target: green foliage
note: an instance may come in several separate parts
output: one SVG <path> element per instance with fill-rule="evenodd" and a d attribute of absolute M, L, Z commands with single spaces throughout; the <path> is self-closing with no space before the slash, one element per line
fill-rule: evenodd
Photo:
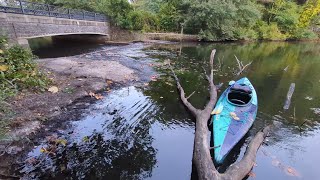
<path fill-rule="evenodd" d="M 301 14 L 299 18 L 299 21 L 298 26 L 302 28 L 308 27 L 315 17 L 316 19 L 318 15 L 319 17 L 320 11 L 320 0 L 309 0 L 306 5 L 305 5 Z"/>
<path fill-rule="evenodd" d="M 145 11 L 139 10 L 134 10 L 136 11 L 131 11 L 128 15 L 129 26 L 128 29 L 133 30 L 141 30 L 147 32 L 158 30 L 158 26 L 159 22 L 156 16 L 155 15 Z"/>
<path fill-rule="evenodd" d="M 67 8 L 77 9 L 81 9 L 90 11 L 94 10 L 94 8 L 96 5 L 96 1 L 80 0 L 67 0 L 69 1 L 63 0 L 55 0 L 53 3 L 53 4 L 66 7 Z"/>
<path fill-rule="evenodd" d="M 106 14 L 112 19 L 112 23 L 125 29 L 142 31 L 146 32 L 153 31 L 176 32 L 179 33 L 183 27 L 185 33 L 192 34 L 198 34 L 200 40 L 213 41 L 238 40 L 254 40 L 259 39 L 274 40 L 278 40 L 306 38 L 311 39 L 316 38 L 316 34 L 309 29 L 319 25 L 320 4 L 319 0 L 311 0 L 306 2 L 293 0 L 276 0 L 266 3 L 261 3 L 255 0 L 226 0 L 228 1 L 215 0 L 138 0 L 131 4 L 126 0 L 72 0 L 68 1 L 60 0 L 33 0 L 42 2 L 54 4 L 70 8 L 75 8 L 95 11 Z"/>
<path fill-rule="evenodd" d="M 178 12 L 175 6 L 171 3 L 163 3 L 160 8 L 160 10 L 158 14 L 159 19 L 160 23 L 160 28 L 164 31 L 170 31 L 172 32 L 177 31 L 177 30 L 179 26 L 178 18 Z"/>
<path fill-rule="evenodd" d="M 95 8 L 97 11 L 105 14 L 109 16 L 112 20 L 115 25 L 126 28 L 126 27 L 130 27 L 130 22 L 128 22 L 128 15 L 132 10 L 133 12 L 133 7 L 131 6 L 127 0 L 102 0 L 97 2 L 97 6 Z"/>
<path fill-rule="evenodd" d="M 295 29 L 297 22 L 298 24 L 299 18 L 299 11 L 298 6 L 295 2 L 280 0 L 276 0 L 274 4 L 270 10 L 269 11 L 270 20 L 277 23 L 279 27 L 282 31 L 288 32 L 291 30 Z"/>
<path fill-rule="evenodd" d="M 307 40 L 308 39 L 317 39 L 319 38 L 318 35 L 311 30 L 303 28 L 298 28 L 300 29 L 296 29 L 293 33 L 291 37 L 291 39 L 297 39 L 295 40 L 303 39 Z"/>
<path fill-rule="evenodd" d="M 258 26 L 259 39 L 270 40 L 284 40 L 289 36 L 286 34 L 281 33 L 281 32 L 276 23 L 272 23 L 268 25 L 266 22 L 260 22 Z"/>
<path fill-rule="evenodd" d="M 6 48 L 5 47 L 7 43 L 7 37 L 2 35 L 0 35 L 0 49 Z"/>
<path fill-rule="evenodd" d="M 42 90 L 46 87 L 49 82 L 47 78 L 39 71 L 36 64 L 33 59 L 36 58 L 32 54 L 30 50 L 23 48 L 19 46 L 13 46 L 9 48 L 1 49 L 2 53 L 0 55 L 0 68 L 1 66 L 0 73 L 0 102 L 8 97 L 15 95 L 18 91 L 26 88 L 34 90 Z M 7 43 L 1 38 L 0 43 L 0 47 L 4 47 L 3 43 Z"/>
<path fill-rule="evenodd" d="M 244 30 L 240 34 L 239 28 L 248 29 L 252 28 L 255 24 L 257 20 L 261 19 L 261 13 L 259 10 L 259 6 L 251 1 L 228 1 L 210 0 L 191 4 L 189 12 L 187 16 L 186 23 L 187 26 L 191 26 L 195 29 L 200 29 L 199 36 L 201 39 L 208 40 L 235 40 L 240 36 L 238 35 L 250 37 L 252 35 L 246 35 Z"/>
<path fill-rule="evenodd" d="M 259 33 L 253 29 L 243 28 L 239 28 L 235 31 L 236 37 L 236 39 L 243 40 L 252 40 L 259 39 Z"/>
<path fill-rule="evenodd" d="M 163 1 L 164 0 L 141 0 L 137 2 L 136 6 L 141 10 L 150 12 L 154 14 L 158 14 L 160 10 L 161 5 Z"/>

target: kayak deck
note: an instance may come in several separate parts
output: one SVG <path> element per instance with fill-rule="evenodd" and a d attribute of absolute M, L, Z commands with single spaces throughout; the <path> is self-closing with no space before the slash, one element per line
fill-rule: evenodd
<path fill-rule="evenodd" d="M 216 113 L 213 117 L 213 137 L 215 149 L 214 148 L 215 159 L 217 163 L 222 163 L 224 159 L 232 149 L 244 136 L 248 131 L 252 125 L 256 117 L 257 111 L 257 97 L 256 92 L 251 83 L 247 78 L 242 78 L 227 88 L 225 92 L 221 96 L 218 101 L 216 107 L 218 109 Z M 237 98 L 237 93 L 239 94 Z M 248 95 L 250 95 L 249 100 Z"/>

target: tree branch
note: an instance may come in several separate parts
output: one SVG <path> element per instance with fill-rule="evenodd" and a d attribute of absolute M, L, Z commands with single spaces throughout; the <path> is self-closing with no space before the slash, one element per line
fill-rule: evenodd
<path fill-rule="evenodd" d="M 208 111 L 210 113 L 214 107 L 215 104 L 217 99 L 217 89 L 213 81 L 213 72 L 214 72 L 213 68 L 213 64 L 215 56 L 216 51 L 214 48 L 211 53 L 210 60 L 210 65 L 211 71 L 210 76 L 207 76 L 208 82 L 209 80 L 210 92 L 210 99 L 206 106 L 204 110 L 207 114 Z"/>
<path fill-rule="evenodd" d="M 235 54 L 234 57 L 235 57 L 238 64 L 239 71 L 238 71 L 237 75 L 238 77 L 241 73 L 242 75 L 242 73 L 248 66 L 252 64 L 253 61 L 252 61 L 244 66 L 242 62 L 242 60 L 241 62 Z"/>
<path fill-rule="evenodd" d="M 173 69 L 170 63 L 169 62 L 169 66 L 171 70 L 172 74 L 173 74 L 176 81 L 177 87 L 180 93 L 180 98 L 185 106 L 186 106 L 191 113 L 196 117 L 199 111 L 199 110 L 194 107 L 188 100 L 185 96 L 185 93 L 183 87 L 181 85 L 179 80 L 177 76 L 173 70 Z"/>
<path fill-rule="evenodd" d="M 194 116 L 196 119 L 196 128 L 194 141 L 193 162 L 197 170 L 199 179 L 222 180 L 232 179 L 237 180 L 241 180 L 246 177 L 251 170 L 254 165 L 257 151 L 270 131 L 270 125 L 258 133 L 253 139 L 248 146 L 246 153 L 241 161 L 229 167 L 225 173 L 221 174 L 217 171 L 215 166 L 214 166 L 210 152 L 209 139 L 208 140 L 209 132 L 207 125 L 207 121 L 209 120 L 211 112 L 214 107 L 216 103 L 217 97 L 217 88 L 213 81 L 213 64 L 216 51 L 217 50 L 213 49 L 210 58 L 210 65 L 211 71 L 210 76 L 205 72 L 210 88 L 210 99 L 205 108 L 206 109 L 200 110 L 195 108 L 190 104 L 185 96 L 184 90 L 181 85 L 169 62 L 170 68 L 175 78 L 178 88 L 180 92 L 180 98 L 184 104 Z M 235 56 L 238 63 L 239 69 L 239 75 L 243 72 L 245 68 L 249 66 L 252 62 L 248 63 L 247 65 L 243 66 L 242 62 Z"/>
<path fill-rule="evenodd" d="M 186 99 L 188 99 L 192 97 L 195 93 L 197 91 L 193 91 Z"/>
<path fill-rule="evenodd" d="M 255 163 L 256 157 L 256 153 L 266 137 L 268 136 L 271 130 L 272 125 L 269 125 L 257 133 L 255 137 L 253 138 L 248 146 L 244 156 L 242 160 L 230 166 L 224 174 L 222 174 L 223 179 L 235 179 L 242 180 L 252 169 Z"/>

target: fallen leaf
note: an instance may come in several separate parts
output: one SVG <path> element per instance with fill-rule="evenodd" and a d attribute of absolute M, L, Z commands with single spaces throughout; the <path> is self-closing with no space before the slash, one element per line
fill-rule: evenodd
<path fill-rule="evenodd" d="M 58 144 L 62 144 L 60 145 L 66 146 L 67 144 L 67 140 L 63 139 L 57 139 L 56 142 Z"/>
<path fill-rule="evenodd" d="M 114 83 L 112 82 L 114 81 L 109 80 L 107 80 L 108 87 L 109 86 Z"/>
<path fill-rule="evenodd" d="M 169 82 L 166 82 L 164 83 L 170 86 L 175 86 L 173 84 Z"/>
<path fill-rule="evenodd" d="M 88 94 L 89 96 L 94 97 L 95 95 L 96 94 L 90 91 Z"/>
<path fill-rule="evenodd" d="M 8 70 L 10 68 L 6 65 L 0 65 L 0 71 L 3 71 L 4 72 Z"/>
<path fill-rule="evenodd" d="M 255 173 L 251 171 L 252 172 L 249 172 L 248 176 L 252 177 L 253 178 L 257 177 L 256 176 L 256 174 Z"/>
<path fill-rule="evenodd" d="M 295 168 L 289 167 L 286 169 L 286 173 L 291 176 L 295 176 L 298 177 L 301 175 L 294 169 Z"/>
<path fill-rule="evenodd" d="M 48 91 L 53 93 L 57 93 L 59 91 L 58 87 L 54 86 L 53 86 L 49 88 Z"/>
<path fill-rule="evenodd" d="M 223 105 L 221 104 L 220 104 L 217 106 L 216 107 L 212 112 L 211 115 L 217 115 L 221 113 L 223 109 Z"/>
<path fill-rule="evenodd" d="M 49 152 L 43 147 L 41 147 L 40 152 L 42 153 L 44 153 Z"/>
<path fill-rule="evenodd" d="M 109 92 L 110 94 L 111 90 L 108 86 L 107 91 L 108 94 Z"/>
<path fill-rule="evenodd" d="M 96 94 L 94 97 L 98 100 L 105 98 L 100 94 Z"/>
<path fill-rule="evenodd" d="M 241 119 L 237 116 L 237 114 L 233 112 L 230 112 L 230 115 L 233 119 L 238 121 L 239 120 Z"/>

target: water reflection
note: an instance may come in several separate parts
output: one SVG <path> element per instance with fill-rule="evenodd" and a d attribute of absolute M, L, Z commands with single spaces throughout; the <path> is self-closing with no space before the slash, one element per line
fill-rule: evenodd
<path fill-rule="evenodd" d="M 319 108 L 320 104 L 320 57 L 320 44 L 311 42 L 305 43 L 272 43 L 267 43 L 230 44 L 209 44 L 157 45 L 146 48 L 143 53 L 143 59 L 157 59 L 162 62 L 170 58 L 187 94 L 196 93 L 189 99 L 197 108 L 202 108 L 209 98 L 208 85 L 203 73 L 203 68 L 208 69 L 207 63 L 212 49 L 217 48 L 217 57 L 215 63 L 215 84 L 222 83 L 227 84 L 229 80 L 235 79 L 235 73 L 238 69 L 234 56 L 235 55 L 245 63 L 253 61 L 252 66 L 241 76 L 247 76 L 256 88 L 258 94 L 259 104 L 258 115 L 253 127 L 248 134 L 228 158 L 229 163 L 223 165 L 220 169 L 222 171 L 231 163 L 236 161 L 243 156 L 246 146 L 252 135 L 268 124 L 275 123 L 277 128 L 275 132 L 257 154 L 257 165 L 254 169 L 258 179 L 295 179 L 295 175 L 288 173 L 288 168 L 294 168 L 299 172 L 299 176 L 305 179 L 317 179 L 320 175 L 316 168 L 315 162 L 320 161 L 317 151 L 320 147 L 319 138 L 319 116 L 313 108 Z M 162 76 L 156 81 L 152 81 L 146 89 L 133 87 L 128 87 L 115 91 L 96 104 L 89 108 L 83 119 L 72 122 L 71 130 L 59 132 L 59 136 L 66 138 L 70 144 L 65 149 L 61 149 L 56 157 L 46 159 L 45 164 L 34 169 L 25 166 L 25 173 L 34 177 L 44 177 L 56 179 L 62 175 L 75 178 L 102 179 L 106 178 L 117 179 L 189 179 L 191 174 L 191 165 L 193 142 L 194 124 L 192 118 L 179 99 L 174 81 L 166 67 L 162 66 L 156 69 Z M 293 95 L 291 106 L 288 111 L 284 111 L 283 107 L 288 89 L 291 83 L 296 83 L 296 89 Z M 39 157 L 40 147 L 29 153 L 30 157 Z M 134 52 L 130 52 L 128 56 L 138 59 Z M 225 84 L 221 89 L 225 89 Z"/>
<path fill-rule="evenodd" d="M 190 94 L 194 91 L 198 92 L 189 100 L 194 104 L 201 108 L 208 98 L 207 87 L 207 83 L 204 77 L 202 67 L 207 68 L 207 64 L 210 53 L 213 48 L 217 49 L 217 57 L 215 61 L 215 81 L 217 84 L 221 82 L 226 84 L 229 80 L 234 79 L 234 75 L 237 70 L 237 66 L 234 55 L 240 58 L 245 64 L 253 60 L 253 63 L 248 70 L 241 76 L 247 76 L 254 85 L 258 93 L 259 105 L 259 112 L 253 127 L 250 131 L 252 135 L 265 126 L 272 123 L 276 124 L 276 132 L 268 140 L 267 145 L 262 148 L 265 153 L 259 151 L 257 161 L 258 166 L 253 169 L 260 179 L 269 179 L 271 173 L 273 178 L 278 179 L 290 179 L 298 176 L 307 179 L 316 179 L 319 173 L 308 168 L 313 165 L 316 154 L 314 151 L 320 147 L 320 143 L 308 144 L 314 139 L 319 136 L 319 117 L 312 108 L 320 107 L 320 75 L 318 71 L 320 68 L 320 43 L 278 43 L 223 44 L 191 45 L 185 45 L 182 49 L 181 57 L 179 54 L 179 46 L 171 45 L 149 48 L 150 52 L 158 49 L 168 51 L 178 56 L 175 59 L 166 55 L 157 56 L 161 62 L 169 58 L 175 63 L 174 66 L 178 73 L 182 84 L 185 88 L 186 94 Z M 283 107 L 288 89 L 291 83 L 296 83 L 296 88 L 292 100 L 291 107 L 288 111 L 284 111 Z M 229 159 L 231 163 L 238 160 L 243 156 L 249 138 L 245 140 L 243 144 L 233 150 L 234 152 Z M 163 91 L 172 90 L 163 81 L 154 83 L 156 87 L 164 87 Z M 163 78 L 165 82 L 171 82 L 169 75 Z M 173 98 L 167 98 L 171 103 L 175 103 Z M 165 73 L 167 72 L 164 68 L 159 70 Z M 226 168 L 222 166 L 220 170 L 222 171 Z M 302 126 L 303 122 L 307 122 Z"/>
<path fill-rule="evenodd" d="M 183 170 L 191 168 L 192 144 L 193 129 L 182 124 L 176 121 L 175 125 L 170 125 L 165 122 L 170 120 L 165 118 L 170 116 L 161 116 L 164 112 L 163 106 L 155 102 L 151 97 L 144 95 L 142 90 L 134 87 L 128 87 L 113 92 L 89 109 L 83 119 L 71 122 L 71 129 L 58 132 L 58 139 L 66 139 L 68 143 L 67 147 L 61 146 L 54 150 L 55 155 L 44 153 L 40 153 L 42 147 L 48 149 L 50 142 L 46 141 L 41 145 L 29 153 L 29 159 L 20 172 L 24 174 L 25 178 L 54 179 L 95 179 L 142 179 L 159 175 L 163 176 L 163 167 L 168 167 L 170 172 L 174 166 L 182 170 L 181 163 L 184 163 Z M 170 150 L 175 158 L 180 153 L 179 160 L 175 166 L 170 157 Z M 191 173 L 184 173 L 177 176 L 179 178 L 187 178 Z M 157 154 L 160 148 L 161 153 Z M 180 140 L 180 144 L 176 143 Z M 169 137 L 172 141 L 168 140 Z"/>
<path fill-rule="evenodd" d="M 207 68 L 207 64 L 210 53 L 213 48 L 217 49 L 217 54 L 215 62 L 216 69 L 215 76 L 215 80 L 216 84 L 222 82 L 226 84 L 230 80 L 235 78 L 234 73 L 238 69 L 234 54 L 245 64 L 253 60 L 251 67 L 241 76 L 247 76 L 254 85 L 257 90 L 259 98 L 259 108 L 260 112 L 273 116 L 277 115 L 283 117 L 287 123 L 290 123 L 298 126 L 306 119 L 313 121 L 318 121 L 318 117 L 311 109 L 319 106 L 320 98 L 320 73 L 317 72 L 320 68 L 320 43 L 303 43 L 269 42 L 267 43 L 229 44 L 188 45 L 182 49 L 182 55 L 175 58 L 169 58 L 175 63 L 175 69 L 178 70 L 180 79 L 186 90 L 187 94 L 198 91 L 191 99 L 191 101 L 201 107 L 207 99 L 207 83 L 203 75 L 203 67 Z M 292 82 L 296 83 L 296 89 L 293 95 L 291 109 L 285 113 L 282 109 L 289 86 Z M 149 49 L 153 51 L 159 49 L 169 51 L 178 54 L 179 46 L 171 45 L 160 45 Z M 164 60 L 170 57 L 164 55 L 157 58 Z M 287 68 L 287 71 L 283 70 Z M 159 84 L 164 82 L 158 82 Z"/>

